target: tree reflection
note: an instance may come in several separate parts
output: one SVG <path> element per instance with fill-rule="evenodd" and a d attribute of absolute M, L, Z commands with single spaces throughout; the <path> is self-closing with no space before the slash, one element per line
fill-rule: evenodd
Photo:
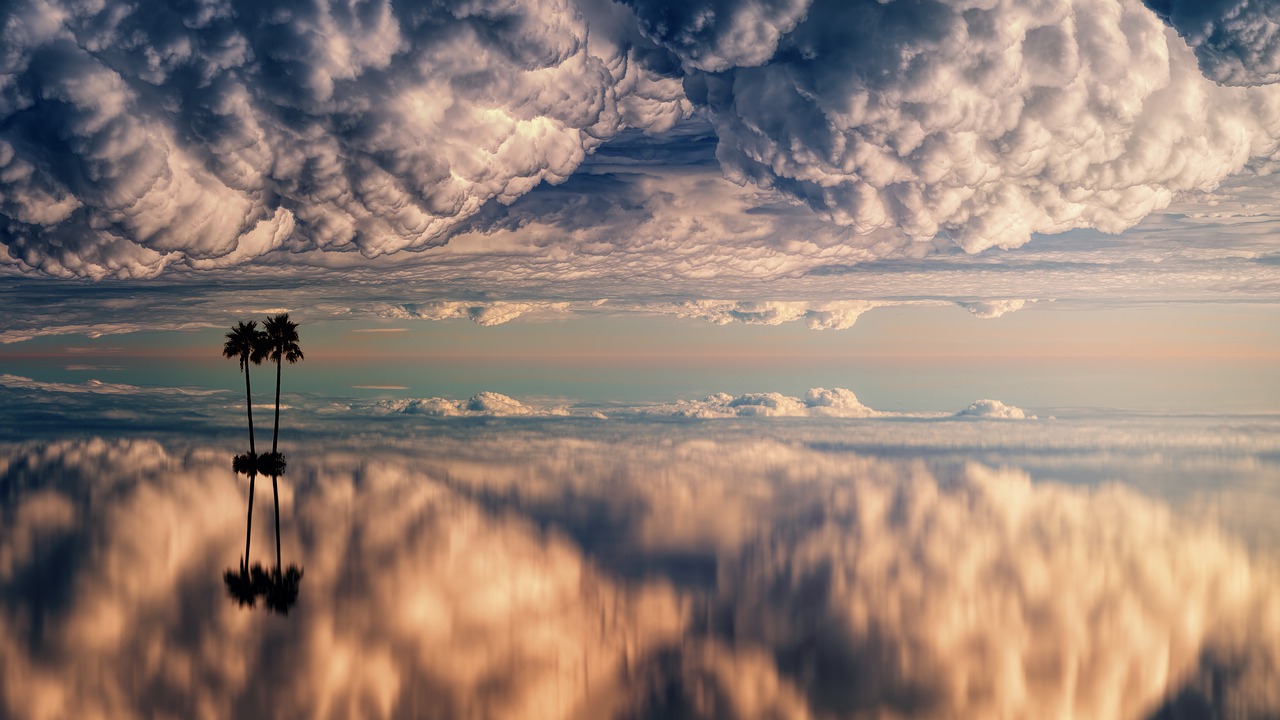
<path fill-rule="evenodd" d="M 250 491 L 246 525 L 246 549 L 237 570 L 225 569 L 223 579 L 228 595 L 241 606 L 254 607 L 258 598 L 262 597 L 268 611 L 286 615 L 297 602 L 304 570 L 291 563 L 287 569 L 282 566 L 279 506 L 277 501 L 275 515 L 276 567 L 269 571 L 260 564 L 250 565 L 250 556 L 254 482 L 258 473 L 271 475 L 274 487 L 288 465 L 282 453 L 274 452 L 256 456 L 251 453 L 234 456 L 232 466 L 236 474 L 247 474 L 250 479 Z"/>
<path fill-rule="evenodd" d="M 228 569 L 224 572 L 224 583 L 230 597 L 238 602 L 241 607 L 255 605 L 257 594 L 249 569 L 254 488 L 257 472 L 258 458 L 254 452 L 234 456 L 232 465 L 233 470 L 237 475 L 244 474 L 250 477 L 250 486 L 246 526 L 246 550 L 240 561 L 238 572 Z"/>

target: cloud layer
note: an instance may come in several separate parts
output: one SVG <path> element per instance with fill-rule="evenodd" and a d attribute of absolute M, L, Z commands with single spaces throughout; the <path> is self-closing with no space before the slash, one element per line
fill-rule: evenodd
<path fill-rule="evenodd" d="M 1188 47 L 1170 36 L 1154 13 L 1133 0 L 1053 0 L 1029 9 L 1024 3 L 1005 1 L 977 5 L 939 0 L 916 4 L 815 0 L 793 30 L 775 16 L 751 12 L 709 30 L 721 43 L 750 42 L 754 34 L 735 29 L 745 21 L 762 33 L 784 33 L 767 64 L 730 52 L 685 80 L 690 99 L 709 110 L 721 142 L 717 155 L 728 177 L 792 193 L 835 221 L 865 233 L 892 227 L 921 240 L 945 233 L 970 252 L 1024 244 L 1033 233 L 1056 233 L 1082 227 L 1121 232 L 1184 192 L 1210 189 L 1257 157 L 1270 157 L 1276 150 L 1280 96 L 1270 88 L 1240 89 L 1219 86 L 1202 76 Z M 681 38 L 693 32 L 703 17 L 694 13 L 667 33 Z M 686 67 L 699 68 L 701 60 L 682 52 Z"/>
<path fill-rule="evenodd" d="M 445 265 L 468 254 L 523 266 L 568 262 L 562 280 L 641 258 L 656 277 L 724 272 L 775 275 L 891 257 L 923 257 L 954 241 L 968 252 L 1023 245 L 1032 234 L 1091 228 L 1118 233 L 1189 193 L 1209 191 L 1245 167 L 1264 167 L 1280 145 L 1276 12 L 1259 0 L 1077 0 L 893 3 L 835 0 L 628 0 L 480 1 L 245 6 L 220 0 L 187 6 L 23 0 L 4 7 L 0 72 L 0 263 L 59 277 L 152 277 L 170 265 L 209 270 L 265 259 L 281 264 L 358 265 L 388 254 L 460 243 L 462 255 L 431 256 Z M 709 145 L 678 133 L 695 109 L 715 131 Z M 664 154 L 646 139 L 666 133 L 688 152 Z"/>
<path fill-rule="evenodd" d="M 62 3 L 33 0 L 6 5 L 0 83 L 0 203 L 9 258 L 55 276 L 151 276 L 173 261 L 204 268 L 240 262 L 277 249 L 357 250 L 368 257 L 441 243 L 451 229 L 491 199 L 509 203 L 539 183 L 567 179 L 589 151 L 625 127 L 666 130 L 688 110 L 677 79 L 662 78 L 636 60 L 625 38 L 590 32 L 582 10 L 565 0 L 532 3 L 470 2 L 426 6 L 382 0 L 353 6 L 204 3 L 190 6 Z M 598 28 L 612 23 L 607 3 L 594 11 Z"/>

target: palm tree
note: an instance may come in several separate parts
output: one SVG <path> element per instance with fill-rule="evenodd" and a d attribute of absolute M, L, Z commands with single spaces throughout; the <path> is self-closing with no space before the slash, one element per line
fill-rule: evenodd
<path fill-rule="evenodd" d="M 277 363 L 277 376 L 272 451 L 272 461 L 278 465 L 281 470 L 271 473 L 275 506 L 277 555 L 276 574 L 281 573 L 281 559 L 279 527 L 278 478 L 284 467 L 283 457 L 278 453 L 278 436 L 282 361 L 286 360 L 291 364 L 303 360 L 304 356 L 299 344 L 297 324 L 291 321 L 287 313 L 282 313 L 269 318 L 264 324 L 264 339 L 262 347 L 268 357 Z"/>
<path fill-rule="evenodd" d="M 258 330 L 256 320 L 246 323 L 240 322 L 227 333 L 223 353 L 225 358 L 238 358 L 240 367 L 246 378 L 246 407 L 248 419 L 251 455 L 256 455 L 252 415 L 252 407 L 249 363 L 260 364 L 265 355 L 263 342 L 265 335 L 263 331 Z"/>
<path fill-rule="evenodd" d="M 299 344 L 297 324 L 291 321 L 286 312 L 269 318 L 264 324 L 263 331 L 265 336 L 264 347 L 267 356 L 277 364 L 277 374 L 272 452 L 277 452 L 282 360 L 287 360 L 291 365 L 305 358 Z"/>

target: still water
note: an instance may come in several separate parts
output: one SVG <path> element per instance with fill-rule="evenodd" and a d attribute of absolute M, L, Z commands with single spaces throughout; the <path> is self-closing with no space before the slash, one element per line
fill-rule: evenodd
<path fill-rule="evenodd" d="M 425 418 L 314 427 L 288 438 L 286 470 L 273 494 L 271 478 L 257 476 L 251 529 L 248 478 L 231 470 L 237 442 L 227 433 L 121 433 L 89 432 L 11 440 L 0 446 L 0 715 L 18 718 L 112 717 L 741 718 L 1122 718 L 1273 717 L 1280 713 L 1280 433 L 1276 416 L 1118 416 L 1015 420 L 783 418 Z M 244 559 L 248 528 L 249 565 L 298 567 L 297 597 L 281 607 L 260 596 L 251 606 L 233 599 L 225 579 Z"/>

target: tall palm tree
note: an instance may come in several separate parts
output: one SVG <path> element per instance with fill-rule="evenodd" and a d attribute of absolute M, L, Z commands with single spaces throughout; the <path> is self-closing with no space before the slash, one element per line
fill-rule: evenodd
<path fill-rule="evenodd" d="M 277 370 L 272 452 L 276 454 L 278 437 L 282 360 L 287 360 L 291 365 L 304 359 L 303 353 L 299 345 L 299 338 L 297 330 L 297 324 L 291 321 L 287 312 L 270 318 L 264 323 L 263 330 L 265 337 L 264 344 L 267 356 L 277 364 Z"/>
<path fill-rule="evenodd" d="M 240 367 L 246 378 L 246 407 L 248 419 L 251 456 L 256 454 L 252 415 L 251 386 L 249 368 L 249 363 L 260 364 L 265 355 L 264 339 L 265 335 L 263 331 L 258 330 L 256 320 L 246 323 L 240 322 L 227 333 L 222 355 L 227 358 L 238 358 Z"/>
<path fill-rule="evenodd" d="M 277 558 L 276 571 L 278 575 L 281 571 L 281 559 L 279 527 L 278 477 L 283 470 L 283 458 L 278 452 L 278 437 L 282 362 L 286 360 L 291 364 L 303 360 L 304 356 L 299 344 L 297 324 L 291 321 L 287 313 L 282 313 L 269 318 L 264 324 L 265 339 L 262 346 L 270 359 L 277 363 L 277 375 L 272 450 L 272 464 L 280 469 L 271 472 L 275 507 Z"/>

